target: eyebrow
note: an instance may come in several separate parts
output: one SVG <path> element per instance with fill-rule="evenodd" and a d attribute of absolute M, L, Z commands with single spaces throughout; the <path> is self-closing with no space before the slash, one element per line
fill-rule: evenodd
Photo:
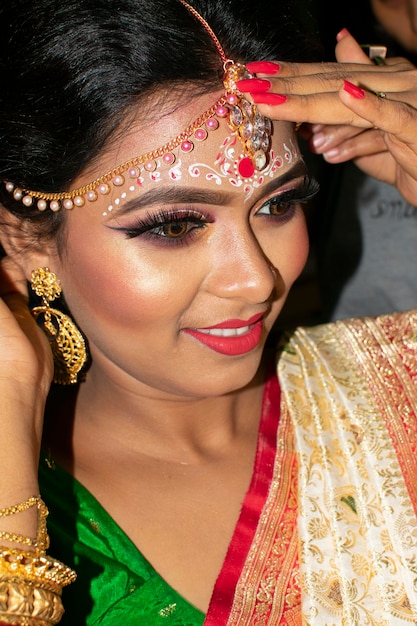
<path fill-rule="evenodd" d="M 119 207 L 116 211 L 112 211 L 112 216 L 120 217 L 141 209 L 150 207 L 154 205 L 182 203 L 187 204 L 195 203 L 222 206 L 229 204 L 235 195 L 233 192 L 223 192 L 212 190 L 203 190 L 198 187 L 180 187 L 173 185 L 152 189 L 135 198 L 128 201 Z M 308 174 L 308 170 L 304 162 L 300 160 L 289 170 L 282 175 L 262 186 L 262 196 L 266 196 L 291 180 Z"/>

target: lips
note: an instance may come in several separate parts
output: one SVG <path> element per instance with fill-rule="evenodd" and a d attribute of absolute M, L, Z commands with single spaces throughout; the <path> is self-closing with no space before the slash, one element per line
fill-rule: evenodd
<path fill-rule="evenodd" d="M 252 316 L 249 320 L 231 319 L 209 327 L 195 329 L 191 328 L 184 329 L 185 334 L 190 335 L 209 348 L 219 353 L 232 356 L 236 356 L 248 353 L 258 346 L 262 336 L 263 326 L 263 313 Z"/>

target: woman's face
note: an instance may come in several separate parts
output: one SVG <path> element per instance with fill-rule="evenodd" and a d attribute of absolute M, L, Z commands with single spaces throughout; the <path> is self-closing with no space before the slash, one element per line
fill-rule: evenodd
<path fill-rule="evenodd" d="M 304 215 L 300 204 L 311 192 L 305 180 L 306 170 L 296 146 L 292 125 L 284 122 L 274 123 L 273 143 L 276 164 L 265 171 L 264 179 L 236 185 L 215 162 L 220 151 L 227 158 L 241 151 L 240 145 L 228 157 L 222 144 L 230 132 L 223 121 L 221 127 L 191 152 L 177 159 L 176 181 L 164 174 L 155 182 L 146 181 L 117 204 L 114 197 L 106 196 L 68 212 L 66 250 L 62 257 L 52 254 L 48 265 L 60 278 L 66 300 L 76 320 L 88 338 L 92 357 L 91 377 L 98 371 L 124 387 L 138 388 L 148 395 L 194 397 L 227 393 L 248 383 L 257 372 L 266 338 L 281 309 L 290 288 L 305 264 L 308 246 Z M 86 183 L 136 154 L 141 154 L 166 142 L 213 102 L 211 96 L 205 96 L 155 124 L 136 129 L 122 140 L 116 150 L 107 152 L 91 171 L 77 181 L 77 186 Z"/>

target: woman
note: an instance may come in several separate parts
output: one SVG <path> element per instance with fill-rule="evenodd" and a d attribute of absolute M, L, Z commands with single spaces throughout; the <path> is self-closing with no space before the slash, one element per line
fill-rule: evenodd
<path fill-rule="evenodd" d="M 79 388 L 54 388 L 49 397 L 42 446 L 41 491 L 50 509 L 49 528 L 53 553 L 76 570 L 78 578 L 66 594 L 64 623 L 202 623 L 251 477 L 262 401 L 263 346 L 290 286 L 303 265 L 308 245 L 300 203 L 314 192 L 295 142 L 292 124 L 280 124 L 270 146 L 268 132 L 263 139 L 266 164 L 256 171 L 229 127 L 222 75 L 225 59 L 216 37 L 181 2 L 135 2 L 115 3 L 42 2 L 16 2 L 2 9 L 3 77 L 8 86 L 2 93 L 2 241 L 6 254 L 4 297 L 26 329 L 30 321 L 16 291 L 15 272 L 31 283 L 34 312 L 47 334 L 55 334 L 50 324 L 60 325 L 60 334 L 55 344 L 55 379 L 73 381 L 84 358 L 84 340 L 70 320 L 59 315 L 55 305 L 59 279 L 68 306 L 87 339 L 91 363 Z M 28 353 L 27 340 L 19 336 L 14 346 L 15 325 L 5 309 L 3 350 L 7 362 L 4 395 L 10 422 L 4 466 L 4 507 L 20 502 L 18 515 L 3 515 L 4 531 L 13 530 L 15 541 L 3 536 L 16 549 L 16 536 L 36 537 L 36 514 L 27 498 L 38 493 L 36 472 L 45 399 L 51 376 L 49 348 L 33 324 L 28 327 L 29 339 L 38 343 Z M 297 59 L 295 28 L 279 50 L 250 26 L 256 14 L 236 3 L 227 10 L 218 3 L 196 3 L 224 41 L 228 56 L 240 60 L 276 56 L 279 51 Z M 85 191 L 58 199 L 18 191 L 34 189 L 50 192 L 79 189 L 109 171 L 113 174 Z M 21 616 L 10 603 L 3 607 L 5 618 L 17 620 Z M 137 155 L 147 155 L 128 167 L 118 167 Z M 11 589 L 23 597 L 26 588 Z"/>
<path fill-rule="evenodd" d="M 269 13 L 218 2 L 118 2 L 116 20 L 113 2 L 34 2 L 16 1 L 1 9 L 4 85 L 1 101 L 2 244 L 6 253 L 1 308 L 1 392 L 4 406 L 0 535 L 4 544 L 0 553 L 2 623 L 51 624 L 61 620 L 60 589 L 65 586 L 63 624 L 242 624 L 406 623 L 417 617 L 417 600 L 413 582 L 417 519 L 412 503 L 416 470 L 410 374 L 401 355 L 416 334 L 414 317 L 402 322 L 397 344 L 392 344 L 388 319 L 299 332 L 282 347 L 277 379 L 275 349 L 267 349 L 267 337 L 305 260 L 308 246 L 301 204 L 316 192 L 298 149 L 292 122 L 271 122 L 240 95 L 250 81 L 259 91 L 266 87 L 253 74 L 278 70 L 271 57 L 296 59 L 296 42 L 288 11 L 279 50 L 256 37 Z M 406 411 L 381 405 L 385 380 L 380 345 L 389 346 L 399 374 L 391 376 L 391 390 L 407 390 Z M 48 558 L 41 492 L 50 511 L 51 553 L 77 573 Z M 27 281 L 32 285 L 30 314 L 25 296 Z M 63 311 L 56 304 L 61 287 L 67 304 Z M 45 335 L 50 339 L 55 359 L 55 373 Z"/>

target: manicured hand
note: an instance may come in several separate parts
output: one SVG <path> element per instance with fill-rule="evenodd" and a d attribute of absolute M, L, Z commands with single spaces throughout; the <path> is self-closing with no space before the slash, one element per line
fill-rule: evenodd
<path fill-rule="evenodd" d="M 387 59 L 387 65 L 374 65 L 346 30 L 339 34 L 336 49 L 337 63 L 279 63 L 279 70 L 272 75 L 267 73 L 257 73 L 257 78 L 269 79 L 271 86 L 264 96 L 278 95 L 279 99 L 272 105 L 270 97 L 263 101 L 263 93 L 257 92 L 254 97 L 262 113 L 276 119 L 308 123 L 303 131 L 314 151 L 323 154 L 329 162 L 338 162 L 353 159 L 363 171 L 381 180 L 396 185 L 405 198 L 414 204 L 417 197 L 417 68 L 404 58 Z M 378 93 L 387 95 L 381 98 Z"/>

